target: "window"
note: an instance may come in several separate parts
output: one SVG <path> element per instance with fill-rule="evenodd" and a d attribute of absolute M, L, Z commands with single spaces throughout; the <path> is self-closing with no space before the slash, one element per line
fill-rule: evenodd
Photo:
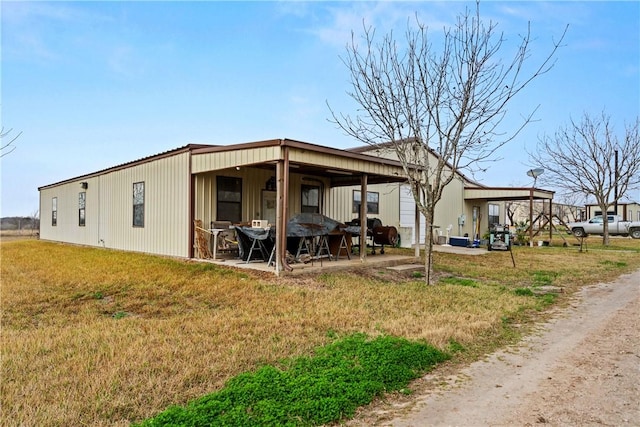
<path fill-rule="evenodd" d="M 490 227 L 495 224 L 500 224 L 500 209 L 499 205 L 493 204 L 489 204 L 488 207 L 488 219 L 489 225 Z"/>
<path fill-rule="evenodd" d="M 238 223 L 242 221 L 242 178 L 217 176 L 217 221 L 230 221 L 233 223 Z"/>
<path fill-rule="evenodd" d="M 79 217 L 79 226 L 85 226 L 85 216 L 86 196 L 86 192 L 80 192 L 79 195 L 78 199 Z"/>
<path fill-rule="evenodd" d="M 367 202 L 366 200 L 367 208 L 366 213 L 379 214 L 379 192 L 367 192 Z M 353 206 L 352 213 L 359 213 L 361 204 L 361 191 L 357 190 L 353 190 Z"/>
<path fill-rule="evenodd" d="M 57 197 L 53 197 L 55 198 L 52 198 L 52 226 L 57 226 Z"/>
<path fill-rule="evenodd" d="M 301 185 L 301 213 L 320 213 L 320 190 L 318 186 Z"/>
<path fill-rule="evenodd" d="M 145 195 L 145 182 L 138 182 L 133 184 L 133 227 L 144 227 Z"/>

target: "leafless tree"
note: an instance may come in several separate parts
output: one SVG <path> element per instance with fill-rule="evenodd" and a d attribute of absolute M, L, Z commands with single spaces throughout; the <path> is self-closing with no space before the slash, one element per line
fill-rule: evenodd
<path fill-rule="evenodd" d="M 468 9 L 458 17 L 454 27 L 444 29 L 441 49 L 437 50 L 432 45 L 428 30 L 416 14 L 414 27 L 409 19 L 403 42 L 398 41 L 393 32 L 387 33 L 378 44 L 374 29 L 365 26 L 361 45 L 353 33 L 344 62 L 350 73 L 352 89 L 348 94 L 360 106 L 355 117 L 331 111 L 333 121 L 349 135 L 375 148 L 390 147 L 402 164 L 416 204 L 426 223 L 425 259 L 426 283 L 430 284 L 432 257 L 432 233 L 435 208 L 448 184 L 461 176 L 456 171 L 463 169 L 473 172 L 481 169 L 482 162 L 490 161 L 498 148 L 513 139 L 532 119 L 535 108 L 518 123 L 514 132 L 508 135 L 498 128 L 505 116 L 507 104 L 531 82 L 551 69 L 565 33 L 550 47 L 550 53 L 530 69 L 525 66 L 530 58 L 530 26 L 521 38 L 515 51 L 505 63 L 499 55 L 506 40 L 503 34 L 496 31 L 497 24 L 490 22 L 486 24 L 480 18 L 480 4 L 476 3 L 475 12 Z"/>
<path fill-rule="evenodd" d="M 546 135 L 539 139 L 535 152 L 529 153 L 530 161 L 535 164 L 544 166 L 545 174 L 540 177 L 543 183 L 567 194 L 582 195 L 588 198 L 593 198 L 605 216 L 611 207 L 616 205 L 625 194 L 640 187 L 640 119 L 636 118 L 632 124 L 625 124 L 625 134 L 619 138 L 615 131 L 610 117 L 604 111 L 598 116 L 594 117 L 585 112 L 580 123 L 571 119 L 569 124 L 561 126 L 552 136 Z M 608 222 L 604 221 L 603 245 L 609 245 Z"/>
<path fill-rule="evenodd" d="M 15 150 L 16 146 L 12 145 L 20 136 L 23 132 L 20 132 L 9 140 L 9 141 L 5 143 L 4 140 L 8 137 L 12 130 L 12 129 L 5 131 L 3 127 L 0 131 L 0 140 L 2 140 L 2 144 L 0 146 L 0 157 L 3 157 L 8 154 Z"/>

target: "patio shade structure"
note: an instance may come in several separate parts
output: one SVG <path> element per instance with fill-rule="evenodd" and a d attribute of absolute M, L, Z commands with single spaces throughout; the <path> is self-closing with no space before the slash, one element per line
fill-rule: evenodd
<path fill-rule="evenodd" d="M 287 222 L 291 214 L 288 191 L 291 172 L 328 179 L 329 187 L 350 186 L 360 186 L 361 194 L 367 194 L 367 185 L 372 184 L 400 182 L 406 181 L 403 166 L 399 161 L 287 139 L 274 139 L 244 144 L 202 147 L 193 150 L 190 165 L 192 180 L 192 213 L 195 196 L 197 175 L 219 170 L 245 167 L 275 169 L 276 185 L 276 230 L 275 237 L 276 247 L 275 256 L 276 272 L 290 269 L 286 260 L 286 234 Z M 360 205 L 360 218 L 366 218 L 366 202 Z M 361 235 L 366 235 L 366 221 L 362 221 Z M 364 261 L 367 251 L 360 251 L 360 257 Z"/>

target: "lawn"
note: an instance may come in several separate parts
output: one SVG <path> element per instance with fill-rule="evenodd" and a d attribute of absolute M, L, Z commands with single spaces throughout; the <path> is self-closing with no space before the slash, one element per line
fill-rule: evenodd
<path fill-rule="evenodd" d="M 257 276 L 208 264 L 139 254 L 29 240 L 1 242 L 2 380 L 0 387 L 1 425 L 93 425 L 126 425 L 152 417 L 172 405 L 183 405 L 200 397 L 223 389 L 227 382 L 238 375 L 289 358 L 312 356 L 317 348 L 358 332 L 372 337 L 386 335 L 427 343 L 444 350 L 454 341 L 467 350 L 454 358 L 468 360 L 518 337 L 527 324 L 543 315 L 550 304 L 562 304 L 581 286 L 612 279 L 625 272 L 640 268 L 640 240 L 613 239 L 611 248 L 601 248 L 598 238 L 590 238 L 586 253 L 575 247 L 514 248 L 515 269 L 508 252 L 493 252 L 478 257 L 435 253 L 435 272 L 440 281 L 434 286 L 426 287 L 422 278 L 399 278 L 390 270 L 330 273 L 312 277 L 284 278 Z M 529 292 L 547 284 L 564 289 L 557 299 Z"/>

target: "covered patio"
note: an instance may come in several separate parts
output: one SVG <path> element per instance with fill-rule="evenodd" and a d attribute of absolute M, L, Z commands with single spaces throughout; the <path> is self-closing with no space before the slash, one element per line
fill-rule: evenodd
<path fill-rule="evenodd" d="M 287 251 L 291 246 L 292 230 L 291 219 L 302 214 L 326 217 L 328 212 L 345 212 L 338 218 L 330 218 L 340 225 L 319 235 L 320 245 L 330 233 L 343 232 L 365 247 L 368 234 L 367 221 L 358 221 L 355 230 L 350 205 L 341 210 L 340 200 L 332 200 L 328 193 L 331 188 L 343 186 L 359 186 L 361 194 L 367 194 L 368 184 L 403 182 L 405 174 L 402 164 L 398 161 L 286 139 L 277 139 L 245 144 L 202 147 L 193 150 L 190 164 L 191 176 L 191 220 L 201 220 L 203 230 L 209 225 L 225 221 L 236 227 L 246 227 L 269 234 L 272 245 L 261 249 L 270 255 L 260 262 L 234 259 L 212 261 L 228 264 L 243 263 L 245 268 L 265 269 L 278 274 L 320 268 L 334 268 L 367 262 L 367 249 L 352 253 L 350 244 L 346 256 L 341 237 L 338 252 L 341 256 L 335 257 L 335 248 L 325 251 L 326 257 L 319 257 L 308 263 L 292 263 Z M 385 254 L 375 256 L 375 262 L 407 262 L 408 257 Z M 197 255 L 195 224 L 192 230 L 191 258 Z M 357 219 L 367 218 L 367 203 L 360 203 Z"/>
<path fill-rule="evenodd" d="M 529 241 L 533 243 L 534 231 L 533 227 L 534 219 L 534 201 L 541 200 L 549 203 L 549 210 L 551 213 L 554 193 L 553 191 L 530 187 L 517 188 L 515 187 L 471 187 L 469 186 L 464 188 L 464 198 L 466 203 L 489 202 L 528 201 L 529 209 L 529 227 L 527 231 L 529 235 Z M 551 241 L 552 233 L 551 226 L 549 238 Z"/>

